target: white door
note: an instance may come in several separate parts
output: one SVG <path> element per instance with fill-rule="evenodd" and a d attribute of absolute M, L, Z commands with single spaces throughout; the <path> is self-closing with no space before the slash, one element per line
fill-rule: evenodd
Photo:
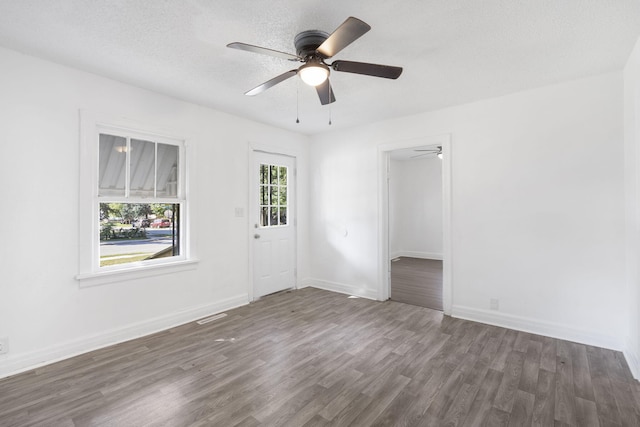
<path fill-rule="evenodd" d="M 295 286 L 295 159 L 291 157 L 261 152 L 254 152 L 254 157 L 251 182 L 252 190 L 251 212 L 252 224 L 250 232 L 253 244 L 253 299 Z"/>

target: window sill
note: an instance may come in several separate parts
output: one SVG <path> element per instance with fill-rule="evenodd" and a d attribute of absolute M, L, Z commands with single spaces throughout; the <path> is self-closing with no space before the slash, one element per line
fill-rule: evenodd
<path fill-rule="evenodd" d="M 92 273 L 80 273 L 74 277 L 79 283 L 79 287 L 83 288 L 97 286 L 110 283 L 133 280 L 167 274 L 197 269 L 198 259 L 190 259 L 153 265 L 148 265 L 116 270 L 111 270 Z"/>

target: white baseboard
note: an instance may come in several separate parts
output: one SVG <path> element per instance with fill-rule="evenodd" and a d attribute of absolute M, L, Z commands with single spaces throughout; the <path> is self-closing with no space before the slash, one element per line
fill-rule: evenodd
<path fill-rule="evenodd" d="M 391 254 L 391 259 L 402 257 L 418 258 L 423 259 L 443 260 L 443 253 L 427 252 L 401 251 L 398 251 Z"/>
<path fill-rule="evenodd" d="M 308 278 L 304 278 L 306 279 L 302 279 L 298 282 L 297 289 L 300 289 L 312 286 L 312 280 Z"/>
<path fill-rule="evenodd" d="M 631 371 L 633 376 L 636 380 L 640 380 L 640 358 L 636 352 L 626 348 L 623 353 Z"/>
<path fill-rule="evenodd" d="M 306 286 L 314 287 L 320 289 L 356 296 L 369 299 L 376 300 L 378 299 L 378 291 L 352 285 L 328 281 L 320 279 L 310 278 L 305 280 Z"/>
<path fill-rule="evenodd" d="M 250 303 L 246 293 L 235 297 L 173 313 L 139 322 L 102 333 L 71 340 L 57 345 L 27 353 L 9 354 L 5 357 L 0 359 L 0 378 L 12 375 L 95 350 L 158 332 L 214 314 Z"/>
<path fill-rule="evenodd" d="M 622 341 L 619 337 L 615 337 L 597 334 L 587 330 L 583 330 L 560 324 L 493 311 L 454 305 L 452 308 L 452 316 L 454 317 L 526 332 L 604 348 L 620 351 L 622 350 Z"/>
<path fill-rule="evenodd" d="M 154 318 L 103 333 L 84 337 L 32 352 L 19 354 L 10 354 L 0 359 L 0 378 L 2 378 L 122 342 L 148 335 L 205 317 L 238 307 L 249 303 L 247 293 L 217 302 Z M 556 338 L 622 351 L 635 379 L 640 379 L 640 356 L 629 348 L 623 350 L 620 341 L 614 337 L 597 335 L 589 331 L 577 329 L 558 324 L 492 311 L 460 306 L 452 306 L 452 316 L 459 318 Z M 377 292 L 373 290 L 346 284 L 311 278 L 300 280 L 299 288 L 312 287 L 370 299 L 377 300 Z"/>

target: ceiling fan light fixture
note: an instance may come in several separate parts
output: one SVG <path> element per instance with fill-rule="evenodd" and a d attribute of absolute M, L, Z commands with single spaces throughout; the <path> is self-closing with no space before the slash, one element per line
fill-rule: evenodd
<path fill-rule="evenodd" d="M 441 151 L 437 153 L 437 157 L 440 159 L 443 159 L 443 154 Z"/>
<path fill-rule="evenodd" d="M 325 82 L 329 75 L 329 70 L 328 66 L 319 62 L 308 62 L 300 67 L 298 71 L 299 74 L 304 83 L 311 86 L 317 86 Z"/>
<path fill-rule="evenodd" d="M 229 43 L 226 47 L 303 63 L 299 68 L 295 68 L 281 74 L 246 92 L 246 96 L 254 96 L 298 74 L 305 84 L 315 87 L 321 105 L 328 105 L 336 101 L 329 79 L 331 71 L 342 72 L 391 79 L 397 79 L 402 73 L 402 67 L 343 60 L 334 61 L 327 65 L 325 61 L 333 57 L 370 30 L 370 26 L 358 18 L 348 17 L 338 28 L 331 33 L 318 30 L 309 30 L 298 33 L 294 39 L 296 55 L 245 43 L 237 42 Z"/>

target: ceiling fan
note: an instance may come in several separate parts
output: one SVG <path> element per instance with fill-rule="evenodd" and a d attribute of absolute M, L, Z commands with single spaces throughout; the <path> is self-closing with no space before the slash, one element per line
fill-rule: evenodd
<path fill-rule="evenodd" d="M 416 158 L 429 155 L 432 154 L 436 154 L 439 159 L 443 159 L 443 155 L 442 146 L 437 146 L 437 148 L 435 149 L 414 149 L 415 152 L 422 152 L 422 154 L 414 155 L 416 156 L 411 156 L 411 158 Z"/>
<path fill-rule="evenodd" d="M 245 95 L 254 96 L 296 75 L 300 75 L 301 79 L 307 84 L 315 87 L 322 105 L 330 104 L 336 100 L 328 78 L 331 70 L 392 79 L 397 79 L 403 71 L 402 67 L 391 66 L 342 60 L 336 60 L 329 64 L 324 62 L 338 53 L 371 29 L 369 25 L 357 18 L 349 17 L 331 34 L 318 30 L 303 31 L 295 36 L 294 43 L 296 55 L 244 43 L 236 42 L 228 44 L 227 47 L 276 57 L 284 59 L 303 63 L 299 68 L 293 69 L 275 77 L 248 91 Z"/>

